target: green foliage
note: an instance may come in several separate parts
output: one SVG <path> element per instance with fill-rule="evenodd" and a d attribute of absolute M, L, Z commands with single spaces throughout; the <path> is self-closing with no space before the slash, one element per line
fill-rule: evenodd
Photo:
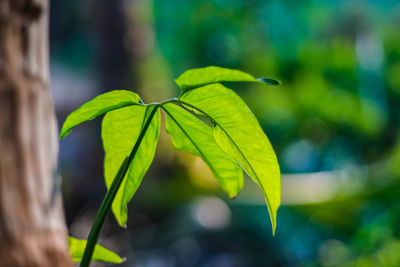
<path fill-rule="evenodd" d="M 172 103 L 163 104 L 163 109 L 167 115 L 166 118 L 166 130 L 171 135 L 173 144 L 176 149 L 182 149 L 190 153 L 200 156 L 213 172 L 214 176 L 231 198 L 236 196 L 240 191 L 243 185 L 243 173 L 239 165 L 234 162 L 229 156 L 225 154 L 217 144 L 212 135 L 212 128 L 210 127 L 200 120 L 194 120 L 193 115 L 188 111 Z"/>
<path fill-rule="evenodd" d="M 126 91 L 115 91 L 101 95 L 83 105 L 68 117 L 60 134 L 60 138 L 66 136 L 75 125 L 107 112 L 102 122 L 102 136 L 105 153 L 104 165 L 106 185 L 109 190 L 97 216 L 88 239 L 89 250 L 93 249 L 106 214 L 112 202 L 112 210 L 119 224 L 125 226 L 127 219 L 127 205 L 139 186 L 154 157 L 160 128 L 160 107 L 166 114 L 166 129 L 171 136 L 175 148 L 184 150 L 201 157 L 210 168 L 217 180 L 230 197 L 236 197 L 243 185 L 243 169 L 261 188 L 265 197 L 271 220 L 273 234 L 275 231 L 277 210 L 280 204 L 280 172 L 278 163 L 272 147 L 254 115 L 239 96 L 219 83 L 225 81 L 240 81 L 255 82 L 264 81 L 275 84 L 280 83 L 271 79 L 256 79 L 249 74 L 240 71 L 214 67 L 206 67 L 185 72 L 176 81 L 183 91 L 179 98 L 172 99 L 159 103 L 146 105 L 140 103 L 139 95 Z M 89 264 L 92 251 L 89 251 L 82 261 L 84 267 Z"/>
<path fill-rule="evenodd" d="M 276 80 L 268 78 L 264 78 L 256 79 L 251 75 L 247 73 L 237 70 L 228 69 L 215 66 L 209 66 L 209 67 L 193 69 L 186 71 L 175 80 L 177 84 L 182 90 L 184 92 L 190 89 L 213 83 L 228 82 L 262 82 L 266 83 L 270 85 L 278 85 L 281 83 Z"/>
<path fill-rule="evenodd" d="M 60 139 L 62 139 L 68 135 L 71 131 L 71 129 L 79 124 L 88 120 L 91 120 L 109 111 L 123 107 L 128 106 L 134 105 L 139 103 L 140 99 L 139 95 L 129 91 L 125 90 L 115 90 L 98 96 L 82 105 L 82 106 L 70 114 L 65 121 L 59 135 Z"/>
<path fill-rule="evenodd" d="M 212 84 L 189 91 L 179 98 L 181 102 L 205 114 L 212 119 L 215 125 L 213 128 L 213 137 L 222 150 L 234 160 L 239 163 L 249 176 L 254 179 L 261 188 L 264 194 L 271 218 L 273 232 L 275 232 L 276 222 L 276 213 L 280 203 L 280 171 L 274 151 L 258 122 L 245 103 L 232 91 L 219 84 Z"/>
<path fill-rule="evenodd" d="M 102 127 L 102 134 L 103 146 L 105 151 L 104 172 L 107 188 L 110 188 L 114 178 L 122 162 L 129 154 L 143 127 L 145 122 L 154 106 L 135 105 L 112 111 L 106 114 L 103 120 Z M 142 142 L 139 147 L 135 156 L 129 167 L 128 171 L 112 204 L 112 210 L 118 222 L 121 226 L 125 226 L 127 221 L 127 204 L 133 196 L 140 184 L 144 175 L 149 167 L 154 157 L 159 134 L 160 124 L 160 112 L 158 110 L 150 125 Z"/>
<path fill-rule="evenodd" d="M 96 245 L 92 258 L 93 261 L 102 261 L 112 263 L 121 263 L 125 260 L 119 256 L 115 253 L 107 249 L 100 245 Z M 68 239 L 70 254 L 74 262 L 80 262 L 82 258 L 87 242 L 88 241 L 84 240 L 77 239 L 73 237 L 68 237 Z"/>

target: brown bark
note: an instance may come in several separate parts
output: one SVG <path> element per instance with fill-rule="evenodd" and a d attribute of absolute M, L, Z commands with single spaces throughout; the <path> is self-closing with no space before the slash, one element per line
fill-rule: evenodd
<path fill-rule="evenodd" d="M 48 50 L 48 12 L 49 8 L 47 0 L 0 0 L 0 266 L 72 266 L 67 247 L 66 230 L 56 175 L 56 169 L 58 148 L 56 122 L 53 107 L 50 100 L 48 87 L 49 81 Z"/>

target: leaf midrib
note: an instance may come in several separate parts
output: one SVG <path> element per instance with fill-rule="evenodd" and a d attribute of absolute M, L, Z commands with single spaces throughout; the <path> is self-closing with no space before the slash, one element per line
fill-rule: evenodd
<path fill-rule="evenodd" d="M 256 177 L 259 185 L 264 193 L 267 204 L 268 209 L 272 209 L 272 207 L 263 185 L 262 184 L 258 175 L 253 168 L 239 147 L 236 143 L 223 127 L 219 124 L 217 120 L 216 120 L 211 116 L 207 113 L 195 106 L 179 99 L 173 101 L 177 102 L 191 107 L 195 109 L 196 109 L 212 119 L 216 124 L 217 125 L 221 128 L 238 150 Z M 273 219 L 274 222 L 275 220 L 275 215 L 274 215 L 272 210 L 271 210 L 270 214 Z"/>
<path fill-rule="evenodd" d="M 161 106 L 164 111 L 175 123 L 182 131 L 188 138 L 191 142 L 194 145 L 201 155 L 201 156 L 209 167 L 212 169 L 213 173 L 217 174 L 218 173 L 209 160 L 206 156 L 198 146 L 193 140 L 190 136 L 183 128 L 179 123 L 171 114 L 165 107 L 164 105 L 162 106 Z M 191 114 L 194 118 L 198 120 L 198 118 L 197 118 Z"/>
<path fill-rule="evenodd" d="M 79 123 L 72 126 L 68 127 L 68 129 L 63 129 L 65 124 L 67 121 L 70 115 L 79 110 L 79 109 L 76 110 L 69 115 L 66 119 L 60 132 L 59 137 L 60 139 L 64 139 L 72 130 L 74 128 L 80 124 L 86 121 L 92 120 L 103 114 L 123 108 L 136 105 L 142 106 L 146 106 L 144 104 L 138 103 L 130 100 L 128 101 L 124 101 L 114 105 L 107 106 L 101 109 L 100 109 L 92 116 Z"/>
<path fill-rule="evenodd" d="M 134 160 L 133 160 L 128 168 L 129 168 L 127 172 L 125 177 L 124 178 L 124 185 L 122 194 L 121 198 L 121 202 L 120 204 L 122 203 L 124 198 L 126 194 L 126 191 L 127 187 L 125 186 L 130 172 L 130 169 L 134 162 Z M 141 130 L 138 132 L 142 131 L 146 120 L 146 116 L 148 113 L 150 107 L 152 107 L 152 105 L 148 105 L 147 107 L 146 105 L 146 110 L 144 113 L 143 119 L 142 121 Z M 124 213 L 124 208 L 125 210 L 126 205 L 120 205 L 120 216 Z M 145 136 L 147 133 L 146 131 Z M 139 147 L 140 149 L 140 146 Z"/>

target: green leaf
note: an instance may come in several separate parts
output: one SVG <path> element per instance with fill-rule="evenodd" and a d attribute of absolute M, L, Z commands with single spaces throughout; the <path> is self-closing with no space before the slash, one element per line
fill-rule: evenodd
<path fill-rule="evenodd" d="M 128 156 L 138 138 L 145 121 L 153 108 L 159 108 L 154 106 L 150 106 L 134 105 L 109 112 L 105 115 L 102 125 L 102 134 L 103 146 L 105 151 L 104 170 L 106 184 L 109 189 L 117 172 L 124 159 Z M 159 109 L 153 118 L 149 127 L 142 141 L 116 196 L 112 205 L 112 210 L 119 224 L 124 227 L 127 221 L 127 209 L 126 205 L 130 201 L 140 184 L 144 175 L 150 166 L 154 156 L 158 140 L 160 125 L 160 113 Z"/>
<path fill-rule="evenodd" d="M 218 145 L 228 154 L 232 156 L 234 160 L 238 162 L 246 172 L 260 187 L 264 194 L 269 212 L 274 234 L 276 226 L 276 213 L 280 203 L 281 188 L 280 185 L 280 172 L 278 163 L 273 149 L 267 137 L 264 133 L 257 120 L 242 99 L 231 90 L 226 88 L 220 84 L 211 84 L 188 92 L 178 99 L 185 105 L 191 107 L 209 116 L 215 122 L 214 133 L 214 138 Z"/>
<path fill-rule="evenodd" d="M 212 128 L 200 120 L 183 108 L 169 102 L 162 107 L 166 114 L 166 130 L 171 135 L 173 144 L 176 149 L 182 149 L 190 153 L 200 156 L 209 167 L 218 181 L 231 198 L 235 197 L 240 191 L 243 185 L 243 172 L 237 164 L 218 147 L 213 137 L 213 132 Z"/>
<path fill-rule="evenodd" d="M 61 130 L 59 135 L 60 139 L 66 137 L 71 131 L 71 129 L 79 124 L 88 120 L 91 120 L 109 111 L 123 107 L 132 105 L 139 104 L 140 99 L 139 95 L 129 91 L 125 90 L 115 90 L 100 95 L 89 101 L 84 104 L 76 110 L 71 113 L 66 119 Z"/>
<path fill-rule="evenodd" d="M 112 263 L 121 263 L 125 261 L 125 259 L 123 259 L 115 253 L 107 249 L 102 246 L 97 244 L 94 251 L 92 258 L 92 261 L 102 261 Z M 82 258 L 87 242 L 88 241 L 84 240 L 77 239 L 73 237 L 68 237 L 69 248 L 70 254 L 74 262 L 80 262 Z"/>
<path fill-rule="evenodd" d="M 207 67 L 188 70 L 178 77 L 175 81 L 182 90 L 184 92 L 190 89 L 199 87 L 205 85 L 214 83 L 227 82 L 261 82 L 266 83 L 270 85 L 278 85 L 281 83 L 279 81 L 269 78 L 264 78 L 256 79 L 251 75 L 247 73 L 241 71 L 224 68 L 213 66 Z"/>

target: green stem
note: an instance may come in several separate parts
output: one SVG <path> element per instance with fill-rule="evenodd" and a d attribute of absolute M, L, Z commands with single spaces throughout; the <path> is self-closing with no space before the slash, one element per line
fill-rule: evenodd
<path fill-rule="evenodd" d="M 137 151 L 142 141 L 159 106 L 160 105 L 156 104 L 153 109 L 140 133 L 140 134 L 129 156 L 125 158 L 118 171 L 113 181 L 102 202 L 91 229 L 88 238 L 87 244 L 81 262 L 80 267 L 88 267 L 91 261 L 91 260 L 95 246 L 98 240 L 99 234 L 103 225 L 107 215 L 111 208 L 114 199 L 122 182 Z"/>

